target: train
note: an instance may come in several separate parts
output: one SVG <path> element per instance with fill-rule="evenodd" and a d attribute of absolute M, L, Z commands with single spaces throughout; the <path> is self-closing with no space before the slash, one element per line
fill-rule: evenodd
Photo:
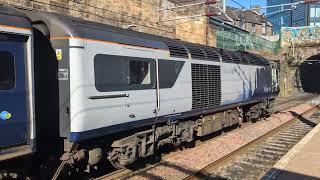
<path fill-rule="evenodd" d="M 50 167 L 60 170 L 66 166 L 82 171 L 89 172 L 107 161 L 117 168 L 125 168 L 139 159 L 151 156 L 160 148 L 167 145 L 180 146 L 181 144 L 193 142 L 196 138 L 205 136 L 232 126 L 240 125 L 244 121 L 254 121 L 269 114 L 271 105 L 279 91 L 279 67 L 274 63 L 259 55 L 243 51 L 226 50 L 143 33 L 42 11 L 18 9 L 1 4 L 0 9 L 0 81 L 1 110 L 0 115 L 0 172 L 13 172 L 9 168 L 24 169 L 36 168 L 32 164 L 39 164 L 42 169 L 36 172 L 43 172 Z"/>

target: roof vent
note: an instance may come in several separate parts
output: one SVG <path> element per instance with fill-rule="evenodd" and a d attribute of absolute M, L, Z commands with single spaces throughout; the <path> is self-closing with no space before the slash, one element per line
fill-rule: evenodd
<path fill-rule="evenodd" d="M 228 63 L 232 63 L 233 61 L 233 60 L 232 56 L 231 56 L 229 51 L 227 50 L 222 50 L 221 48 L 220 53 L 221 51 L 222 60 L 223 62 Z"/>
<path fill-rule="evenodd" d="M 183 45 L 184 44 L 182 44 L 177 41 L 165 41 L 165 42 L 168 47 L 170 52 L 170 56 L 173 57 L 185 58 L 189 58 L 188 55 L 188 53 L 186 49 Z"/>
<path fill-rule="evenodd" d="M 250 60 L 246 54 L 247 53 L 239 52 L 239 51 L 234 53 L 238 54 L 237 55 L 241 60 L 242 64 L 250 64 Z"/>
<path fill-rule="evenodd" d="M 201 47 L 195 45 L 189 44 L 185 44 L 185 47 L 188 49 L 192 59 L 198 59 L 203 60 L 207 59 L 206 55 L 204 51 Z"/>
<path fill-rule="evenodd" d="M 220 60 L 220 56 L 218 52 L 213 48 L 205 47 L 203 47 L 204 50 L 206 54 L 208 60 L 215 61 L 219 62 Z"/>
<path fill-rule="evenodd" d="M 233 63 L 237 63 L 238 64 L 242 63 L 242 59 L 234 52 L 229 52 L 231 57 L 232 57 L 232 59 Z"/>

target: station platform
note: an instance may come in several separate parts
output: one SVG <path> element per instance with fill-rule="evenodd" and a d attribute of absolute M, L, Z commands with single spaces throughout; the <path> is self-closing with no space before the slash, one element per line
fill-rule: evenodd
<path fill-rule="evenodd" d="M 320 124 L 319 124 L 311 131 L 300 141 L 284 156 L 274 166 L 262 179 L 268 180 L 272 179 L 287 180 L 316 179 L 320 180 Z"/>

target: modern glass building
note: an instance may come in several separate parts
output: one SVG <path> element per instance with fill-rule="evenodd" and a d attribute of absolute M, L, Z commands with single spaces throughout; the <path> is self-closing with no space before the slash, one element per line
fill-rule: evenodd
<path fill-rule="evenodd" d="M 309 7 L 309 15 L 308 13 L 309 20 L 308 22 L 309 26 L 320 26 L 320 4 L 310 4 Z"/>
<path fill-rule="evenodd" d="M 273 24 L 273 31 L 275 34 L 279 34 L 281 27 L 289 27 L 310 26 L 314 26 L 319 25 L 320 27 L 320 4 L 318 3 L 311 3 L 309 4 L 299 4 L 295 6 L 273 7 L 267 9 L 267 17 L 269 21 Z M 267 0 L 267 6 L 285 4 L 297 2 L 302 0 Z"/>
<path fill-rule="evenodd" d="M 267 10 L 266 11 L 268 20 L 272 23 L 273 27 L 273 32 L 277 34 L 279 33 L 282 26 L 289 27 L 293 26 L 292 25 L 291 21 L 292 17 L 292 15 L 290 11 L 284 10 L 283 11 L 281 7 L 275 7 L 271 8 L 267 8 Z M 282 4 L 284 4 L 292 2 L 292 0 L 267 0 L 267 6 L 277 5 Z"/>

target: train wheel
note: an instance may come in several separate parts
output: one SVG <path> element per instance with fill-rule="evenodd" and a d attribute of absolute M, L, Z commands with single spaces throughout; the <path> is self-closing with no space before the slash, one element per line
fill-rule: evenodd
<path fill-rule="evenodd" d="M 120 164 L 120 152 L 119 152 L 114 149 L 111 153 L 110 152 L 108 158 L 112 166 L 116 168 L 117 169 L 123 169 L 126 167 Z"/>
<path fill-rule="evenodd" d="M 126 167 L 122 165 L 121 165 L 118 160 L 119 159 L 113 159 L 115 160 L 110 160 L 111 165 L 117 169 L 123 169 Z"/>

